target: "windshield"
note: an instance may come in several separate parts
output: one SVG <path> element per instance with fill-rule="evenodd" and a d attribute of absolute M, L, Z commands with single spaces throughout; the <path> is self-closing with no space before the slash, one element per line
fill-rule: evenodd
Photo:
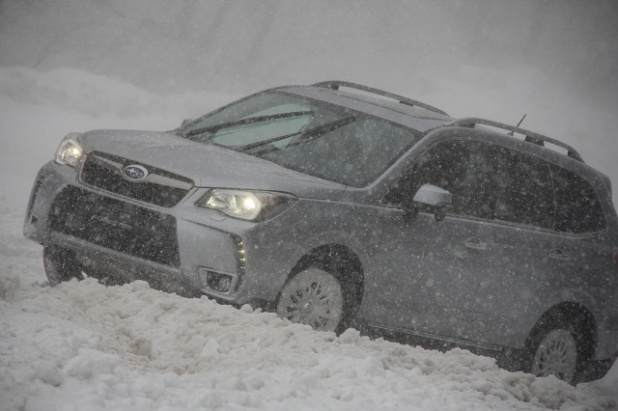
<path fill-rule="evenodd" d="M 320 102 L 276 92 L 271 92 L 253 96 L 229 106 L 180 128 L 175 134 L 191 140 L 225 147 L 268 160 L 290 169 L 351 186 L 361 187 L 373 181 L 409 147 L 418 141 L 420 135 L 409 129 L 350 110 Z"/>

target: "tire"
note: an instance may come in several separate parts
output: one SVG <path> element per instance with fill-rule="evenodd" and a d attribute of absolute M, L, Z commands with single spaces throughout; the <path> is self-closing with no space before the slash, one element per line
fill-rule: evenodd
<path fill-rule="evenodd" d="M 75 278 L 82 281 L 83 276 L 81 267 L 73 251 L 65 248 L 54 246 L 45 246 L 43 252 L 43 257 L 44 267 L 49 283 L 52 287 Z"/>
<path fill-rule="evenodd" d="M 340 333 L 346 329 L 350 319 L 352 308 L 348 296 L 353 295 L 352 290 L 331 273 L 320 268 L 311 267 L 301 271 L 289 279 L 282 288 L 277 304 L 276 311 L 281 318 L 286 318 L 292 322 L 310 325 L 316 330 Z"/>
<path fill-rule="evenodd" d="M 529 355 L 529 372 L 540 377 L 552 375 L 559 379 L 571 384 L 579 383 L 590 356 L 588 346 L 585 342 L 585 331 L 574 322 L 561 319 L 555 319 L 547 322 L 547 326 L 542 326 L 532 339 L 531 349 Z"/>

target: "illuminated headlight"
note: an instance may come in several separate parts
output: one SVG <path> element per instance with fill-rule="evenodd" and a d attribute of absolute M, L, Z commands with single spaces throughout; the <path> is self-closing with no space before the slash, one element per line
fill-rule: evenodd
<path fill-rule="evenodd" d="M 83 154 L 83 150 L 76 138 L 80 134 L 76 133 L 69 133 L 62 141 L 59 146 L 55 154 L 55 160 L 58 164 L 67 165 L 72 167 L 76 167 L 79 163 Z"/>
<path fill-rule="evenodd" d="M 295 197 L 278 193 L 257 192 L 221 189 L 212 189 L 205 194 L 201 199 L 197 201 L 196 206 L 203 208 L 207 208 L 217 210 L 232 217 L 248 220 L 261 221 L 271 218 L 283 211 L 294 203 Z"/>

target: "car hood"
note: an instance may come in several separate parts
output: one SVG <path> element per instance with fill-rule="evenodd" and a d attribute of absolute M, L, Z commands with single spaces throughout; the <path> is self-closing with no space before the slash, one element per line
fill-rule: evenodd
<path fill-rule="evenodd" d="M 133 160 L 144 165 L 149 165 L 191 178 L 197 187 L 210 187 L 248 189 L 287 192 L 302 198 L 309 198 L 323 200 L 339 200 L 347 186 L 294 171 L 262 159 L 210 144 L 199 143 L 185 139 L 170 133 L 162 132 L 126 130 L 96 130 L 80 134 L 79 140 L 85 152 L 98 151 L 112 154 Z"/>

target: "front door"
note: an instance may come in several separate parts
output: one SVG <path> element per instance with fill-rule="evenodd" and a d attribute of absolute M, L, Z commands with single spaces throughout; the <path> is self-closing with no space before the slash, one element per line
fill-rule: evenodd
<path fill-rule="evenodd" d="M 449 141 L 435 144 L 426 151 L 393 186 L 384 200 L 386 205 L 376 225 L 380 234 L 375 236 L 370 247 L 372 254 L 366 285 L 366 319 L 372 324 L 423 335 L 451 338 L 458 338 L 468 334 L 474 320 L 473 313 L 477 282 L 478 267 L 482 266 L 486 247 L 486 239 L 479 237 L 478 226 L 487 209 L 483 178 L 485 165 L 488 160 L 480 144 L 469 141 Z M 432 184 L 447 190 L 453 195 L 453 202 L 446 210 L 446 217 L 441 221 L 436 221 L 432 212 L 412 203 L 413 194 L 424 184 Z"/>

